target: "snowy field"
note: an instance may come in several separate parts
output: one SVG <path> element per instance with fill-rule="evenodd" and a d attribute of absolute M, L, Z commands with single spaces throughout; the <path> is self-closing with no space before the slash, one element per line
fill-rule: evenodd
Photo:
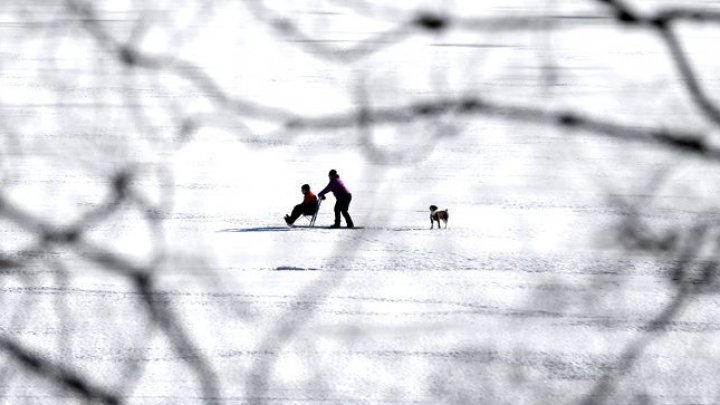
<path fill-rule="evenodd" d="M 720 370 L 720 297 L 718 288 L 720 153 L 716 151 L 719 116 L 712 108 L 718 90 L 716 44 L 720 34 L 718 22 L 679 21 L 673 26 L 701 86 L 694 89 L 655 28 L 621 25 L 611 11 L 624 3 L 594 1 L 390 2 L 357 1 L 247 2 L 84 2 L 13 2 L 0 11 L 1 94 L 0 283 L 0 399 L 7 404 L 123 403 L 130 404 L 720 404 L 716 378 Z M 354 196 L 349 210 L 360 229 L 332 229 L 334 196 L 323 202 L 315 229 L 286 227 L 281 217 L 302 200 L 300 185 L 308 182 L 316 193 L 325 186 L 329 169 L 336 169 Z M 636 16 L 650 16 L 682 6 L 720 14 L 715 1 L 631 1 Z M 430 229 L 428 205 L 450 209 L 448 229 Z M 678 143 L 697 134 L 708 144 Z"/>

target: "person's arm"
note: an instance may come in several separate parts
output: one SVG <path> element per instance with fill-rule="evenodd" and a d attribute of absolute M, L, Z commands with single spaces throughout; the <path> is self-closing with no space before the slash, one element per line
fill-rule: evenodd
<path fill-rule="evenodd" d="M 328 192 L 331 190 L 332 180 L 331 180 L 325 188 L 318 193 L 318 197 L 322 197 Z"/>

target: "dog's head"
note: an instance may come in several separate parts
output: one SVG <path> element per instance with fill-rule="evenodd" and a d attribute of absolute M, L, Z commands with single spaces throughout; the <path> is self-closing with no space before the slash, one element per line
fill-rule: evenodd
<path fill-rule="evenodd" d="M 429 209 L 431 213 L 432 212 L 433 212 L 437 210 L 438 208 L 438 207 L 434 205 L 430 205 Z"/>

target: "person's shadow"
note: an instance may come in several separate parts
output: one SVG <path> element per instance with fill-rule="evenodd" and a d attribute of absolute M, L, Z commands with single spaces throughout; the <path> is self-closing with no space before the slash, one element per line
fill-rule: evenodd
<path fill-rule="evenodd" d="M 264 227 L 244 228 L 229 228 L 220 230 L 217 232 L 272 232 L 289 231 L 291 228 L 280 226 L 272 226 L 268 227 Z"/>

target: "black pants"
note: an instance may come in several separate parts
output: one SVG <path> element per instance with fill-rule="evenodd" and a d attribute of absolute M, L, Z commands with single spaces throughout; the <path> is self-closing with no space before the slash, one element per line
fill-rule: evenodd
<path fill-rule="evenodd" d="M 301 215 L 311 215 L 311 216 L 315 214 L 316 204 L 299 204 L 294 207 L 288 220 L 290 224 L 294 223 Z"/>
<path fill-rule="evenodd" d="M 334 207 L 335 221 L 335 225 L 338 226 L 340 225 L 340 214 L 342 213 L 348 227 L 353 227 L 354 225 L 351 217 L 348 212 L 349 206 L 352 198 L 352 194 L 348 194 L 344 196 L 336 196 L 336 202 Z"/>

